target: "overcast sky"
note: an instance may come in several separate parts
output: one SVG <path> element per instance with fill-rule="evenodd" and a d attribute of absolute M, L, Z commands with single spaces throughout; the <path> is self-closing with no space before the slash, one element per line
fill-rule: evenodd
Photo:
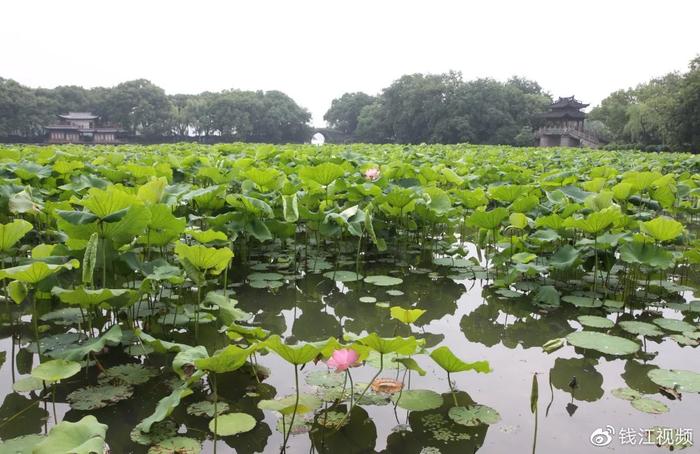
<path fill-rule="evenodd" d="M 59 0 L 2 0 L 0 7 L 0 77 L 11 78 L 31 87 L 54 87 L 58 85 L 111 86 L 130 79 L 147 78 L 171 94 L 234 89 L 282 90 L 311 111 L 318 126 L 332 99 L 345 92 L 360 91 L 375 94 L 402 75 L 415 72 L 438 73 L 452 69 L 462 71 L 465 79 L 486 77 L 504 80 L 515 74 L 534 79 L 554 96 L 575 96 L 594 105 L 612 91 L 634 85 L 670 71 L 685 71 L 690 60 L 700 52 L 700 0 L 644 1 L 640 0 L 466 1 L 361 1 L 257 0 L 253 1 Z"/>

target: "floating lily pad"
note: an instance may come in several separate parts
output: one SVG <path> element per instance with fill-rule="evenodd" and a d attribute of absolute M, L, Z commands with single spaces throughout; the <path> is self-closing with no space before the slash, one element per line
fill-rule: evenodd
<path fill-rule="evenodd" d="M 523 296 L 523 294 L 509 289 L 502 288 L 495 291 L 495 293 L 506 298 L 517 298 Z"/>
<path fill-rule="evenodd" d="M 431 390 L 422 390 L 405 390 L 392 396 L 392 401 L 402 408 L 413 411 L 422 411 L 434 409 L 440 407 L 443 403 L 443 399 L 441 395 Z"/>
<path fill-rule="evenodd" d="M 448 415 L 453 421 L 459 424 L 470 427 L 484 424 L 489 425 L 497 423 L 501 420 L 500 414 L 494 409 L 485 405 L 474 405 L 466 407 L 454 407 L 450 408 Z"/>
<path fill-rule="evenodd" d="M 323 370 L 318 370 L 310 372 L 305 379 L 308 384 L 316 386 L 320 386 L 330 388 L 342 386 L 345 378 L 344 374 L 335 373 Z"/>
<path fill-rule="evenodd" d="M 686 336 L 681 334 L 674 334 L 669 337 L 679 344 L 679 345 L 688 346 L 697 346 L 699 342 L 695 339 Z"/>
<path fill-rule="evenodd" d="M 284 277 L 282 274 L 273 272 L 256 272 L 247 276 L 248 281 L 276 281 L 284 279 Z"/>
<path fill-rule="evenodd" d="M 130 433 L 130 439 L 136 443 L 143 445 L 153 445 L 176 435 L 177 429 L 176 423 L 173 420 L 167 419 L 165 420 L 154 423 L 148 433 L 142 432 L 138 426 L 134 427 Z"/>
<path fill-rule="evenodd" d="M 679 391 L 695 393 L 700 392 L 700 373 L 684 370 L 662 369 L 653 369 L 646 374 L 653 382 L 660 386 L 675 389 L 677 388 Z"/>
<path fill-rule="evenodd" d="M 199 454 L 201 451 L 201 443 L 195 439 L 187 437 L 179 436 L 168 438 L 157 443 L 149 449 L 148 454 Z"/>
<path fill-rule="evenodd" d="M 376 303 L 377 301 L 378 300 L 374 297 L 370 296 L 363 296 L 359 298 L 359 301 L 363 303 Z"/>
<path fill-rule="evenodd" d="M 626 331 L 632 334 L 646 336 L 651 337 L 661 336 L 665 334 L 659 330 L 657 326 L 649 323 L 637 321 L 624 321 L 619 323 L 619 326 Z"/>
<path fill-rule="evenodd" d="M 576 347 L 595 350 L 605 354 L 614 355 L 626 355 L 636 353 L 640 348 L 639 344 L 627 339 L 598 332 L 586 331 L 570 333 L 566 338 L 568 343 Z"/>
<path fill-rule="evenodd" d="M 111 385 L 106 384 L 97 386 L 90 386 L 76 390 L 67 395 L 67 399 L 73 409 L 86 411 L 105 407 L 111 404 L 130 398 L 133 394 L 133 389 L 126 385 Z"/>
<path fill-rule="evenodd" d="M 646 413 L 655 414 L 660 414 L 668 412 L 669 408 L 663 403 L 659 401 L 649 398 L 639 398 L 631 401 L 631 405 L 638 410 Z"/>
<path fill-rule="evenodd" d="M 400 296 L 404 295 L 404 292 L 400 290 L 390 289 L 391 290 L 387 290 L 386 293 L 387 294 L 391 296 Z"/>
<path fill-rule="evenodd" d="M 364 278 L 364 282 L 379 286 L 388 286 L 399 285 L 404 281 L 400 278 L 383 275 L 371 275 L 373 276 L 368 276 Z"/>
<path fill-rule="evenodd" d="M 260 289 L 267 288 L 271 289 L 278 288 L 285 284 L 281 281 L 273 280 L 252 280 L 249 284 L 251 288 L 256 288 Z"/>
<path fill-rule="evenodd" d="M 125 364 L 111 367 L 107 369 L 99 376 L 98 380 L 100 383 L 117 382 L 132 385 L 139 385 L 145 383 L 159 374 L 157 369 L 147 367 L 141 364 L 133 364 Z"/>
<path fill-rule="evenodd" d="M 653 323 L 666 330 L 676 332 L 695 331 L 695 326 L 689 323 L 681 320 L 662 318 L 653 319 Z"/>
<path fill-rule="evenodd" d="M 213 402 L 204 400 L 206 401 L 202 401 L 190 404 L 187 408 L 187 412 L 188 414 L 196 416 L 213 418 L 215 413 L 214 407 L 215 407 Z M 225 413 L 229 410 L 229 405 L 225 402 L 217 402 L 216 407 L 216 414 L 221 415 Z"/>
<path fill-rule="evenodd" d="M 35 446 L 43 440 L 44 436 L 42 435 L 26 435 L 10 439 L 0 443 L 0 452 L 8 454 L 32 454 L 34 446 Z"/>
<path fill-rule="evenodd" d="M 612 389 L 611 394 L 614 396 L 621 399 L 631 401 L 642 398 L 642 394 L 635 390 L 627 387 L 620 388 Z"/>
<path fill-rule="evenodd" d="M 38 378 L 30 376 L 26 376 L 16 381 L 12 386 L 13 390 L 17 392 L 27 392 L 41 390 L 44 388 L 44 381 Z"/>
<path fill-rule="evenodd" d="M 561 300 L 574 305 L 578 307 L 582 307 L 593 308 L 600 307 L 604 304 L 601 300 L 589 297 L 578 296 L 574 295 L 568 295 L 561 298 Z"/>
<path fill-rule="evenodd" d="M 340 271 L 330 271 L 323 274 L 324 277 L 340 282 L 354 282 L 362 279 L 363 277 L 362 275 L 352 271 L 338 270 Z"/>
<path fill-rule="evenodd" d="M 614 327 L 614 322 L 605 317 L 588 315 L 583 315 L 576 318 L 582 325 L 594 328 L 607 329 Z"/>
<path fill-rule="evenodd" d="M 291 428 L 290 427 L 290 423 L 292 423 L 292 415 L 285 415 L 277 420 L 276 427 L 277 431 L 283 434 L 287 433 L 288 430 L 291 435 L 298 435 L 307 433 L 311 430 L 312 422 L 307 416 L 296 415 Z"/>
<path fill-rule="evenodd" d="M 209 429 L 221 436 L 232 436 L 241 433 L 247 432 L 253 429 L 257 423 L 256 419 L 245 413 L 230 413 L 219 416 L 218 419 L 212 419 L 209 424 Z"/>

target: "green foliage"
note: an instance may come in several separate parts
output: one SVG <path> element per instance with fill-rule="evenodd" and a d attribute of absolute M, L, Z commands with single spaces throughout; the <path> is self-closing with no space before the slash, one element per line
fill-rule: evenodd
<path fill-rule="evenodd" d="M 32 454 L 53 454 L 58 453 L 85 454 L 104 453 L 106 444 L 105 439 L 108 425 L 99 423 L 97 419 L 92 415 L 88 415 L 76 422 L 62 421 L 53 427 L 45 438 L 33 448 Z"/>
<path fill-rule="evenodd" d="M 486 361 L 479 361 L 467 363 L 455 356 L 447 346 L 442 346 L 432 351 L 430 357 L 444 370 L 449 373 L 454 373 L 472 370 L 481 373 L 488 373 L 492 371 L 488 362 Z"/>

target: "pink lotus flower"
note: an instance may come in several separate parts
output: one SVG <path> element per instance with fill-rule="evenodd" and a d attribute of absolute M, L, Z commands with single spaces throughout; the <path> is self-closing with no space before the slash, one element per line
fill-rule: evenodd
<path fill-rule="evenodd" d="M 359 358 L 359 354 L 355 350 L 349 349 L 340 349 L 334 351 L 331 357 L 327 360 L 327 364 L 330 368 L 334 368 L 336 372 L 341 372 L 346 370 L 350 367 L 353 367 L 357 362 Z"/>
<path fill-rule="evenodd" d="M 366 170 L 364 174 L 365 178 L 371 181 L 376 181 L 380 176 L 380 169 L 378 168 L 371 168 Z"/>

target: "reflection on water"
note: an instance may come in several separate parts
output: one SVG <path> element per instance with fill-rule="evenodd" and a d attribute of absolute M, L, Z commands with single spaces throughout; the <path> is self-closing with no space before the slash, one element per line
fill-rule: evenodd
<path fill-rule="evenodd" d="M 436 267 L 411 255 L 412 264 L 370 259 L 364 266 L 364 274 L 383 274 L 403 278 L 403 284 L 383 288 L 361 282 L 337 282 L 322 275 L 323 269 L 298 276 L 289 272 L 281 287 L 270 289 L 234 284 L 238 308 L 253 314 L 252 324 L 286 336 L 288 342 L 317 341 L 350 333 L 376 332 L 381 336 L 412 335 L 425 340 L 426 349 L 445 344 L 467 362 L 486 358 L 494 369 L 491 374 L 461 373 L 453 375 L 460 405 L 479 403 L 493 407 L 503 416 L 498 425 L 467 427 L 456 424 L 446 415 L 453 403 L 445 375 L 425 354 L 414 357 L 427 372 L 425 376 L 410 373 L 410 387 L 431 389 L 443 394 L 444 405 L 436 410 L 408 412 L 387 402 L 355 408 L 346 425 L 337 431 L 329 430 L 317 421 L 328 412 L 345 411 L 347 407 L 329 402 L 316 415 L 309 432 L 292 436 L 290 452 L 353 453 L 375 452 L 390 453 L 479 453 L 526 452 L 532 445 L 533 418 L 528 408 L 532 373 L 540 374 L 540 416 L 538 432 L 538 453 L 558 452 L 564 445 L 569 453 L 593 453 L 588 437 L 597 427 L 649 427 L 660 425 L 697 429 L 697 395 L 683 396 L 683 401 L 665 401 L 672 411 L 659 416 L 636 412 L 627 402 L 610 396 L 610 390 L 624 385 L 663 400 L 656 386 L 647 378 L 647 372 L 657 367 L 700 370 L 700 360 L 693 346 L 681 346 L 667 338 L 646 339 L 644 351 L 632 357 L 614 357 L 567 347 L 552 354 L 543 353 L 540 345 L 579 329 L 576 317 L 585 314 L 608 316 L 611 320 L 645 319 L 640 308 L 627 309 L 623 316 L 606 308 L 581 309 L 565 304 L 558 308 L 540 307 L 522 296 L 500 293 L 483 282 L 469 280 L 450 267 Z M 1 333 L 5 357 L 0 374 L 3 383 L 0 411 L 0 439 L 43 432 L 54 422 L 35 392 L 12 392 L 12 384 L 29 373 L 36 362 L 29 317 L 13 323 L 25 308 L 3 306 Z M 277 415 L 257 409 L 257 401 L 293 393 L 293 371 L 275 355 L 262 355 L 257 361 L 272 372 L 259 384 L 251 368 L 218 376 L 219 400 L 227 403 L 232 411 L 251 413 L 259 422 L 253 431 L 219 440 L 240 453 L 277 452 L 282 441 Z M 149 366 L 162 368 L 162 376 L 136 387 L 135 398 L 90 412 L 109 426 L 108 441 L 114 453 L 146 452 L 148 448 L 132 441 L 129 434 L 137 423 L 151 414 L 158 400 L 171 391 L 170 357 L 150 354 L 145 360 Z M 204 382 L 171 416 L 182 435 L 205 440 L 209 418 L 188 414 L 188 404 L 206 399 L 209 391 Z M 93 367 L 89 376 L 82 373 L 57 387 L 58 412 L 73 422 L 86 414 L 72 409 L 64 402 L 71 391 L 97 381 Z M 147 319 L 147 329 L 153 336 L 191 344 L 196 343 L 186 329 L 171 333 L 170 328 Z M 427 311 L 412 328 L 389 317 L 389 306 L 416 307 Z M 197 342 L 212 351 L 229 343 L 213 324 L 201 325 Z M 137 361 L 117 348 L 100 354 L 101 367 Z M 376 371 L 369 365 L 355 371 L 357 383 L 366 383 Z M 249 272 L 266 268 L 258 264 L 252 271 L 241 266 L 230 281 L 240 283 Z M 390 363 L 383 376 L 399 377 L 398 363 Z M 46 324 L 46 328 L 58 335 L 71 325 Z M 65 338 L 57 335 L 46 348 L 56 348 Z M 324 367 L 320 364 L 303 369 L 302 376 Z M 315 386 L 304 384 L 303 392 L 315 392 Z M 48 302 L 41 305 L 41 313 L 51 311 Z M 630 337 L 615 326 L 614 334 Z M 635 452 L 647 452 L 650 447 L 636 447 Z M 205 451 L 211 451 L 211 441 L 204 442 Z"/>

